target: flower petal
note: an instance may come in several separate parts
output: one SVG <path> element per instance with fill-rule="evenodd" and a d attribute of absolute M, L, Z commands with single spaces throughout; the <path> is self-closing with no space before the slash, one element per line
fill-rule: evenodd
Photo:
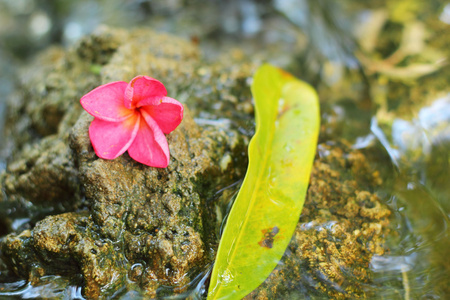
<path fill-rule="evenodd" d="M 145 110 L 156 122 L 161 129 L 163 133 L 167 134 L 175 130 L 177 126 L 182 122 L 184 109 L 182 104 L 176 100 L 168 97 L 164 97 L 162 101 L 159 105 L 152 105 L 146 106 L 141 108 L 141 110 Z"/>
<path fill-rule="evenodd" d="M 168 166 L 170 156 L 168 144 L 165 136 L 157 124 L 145 111 L 141 111 L 143 119 L 140 123 L 139 131 L 134 141 L 131 145 L 128 150 L 129 155 L 135 160 L 143 164 L 154 167 L 164 168 Z"/>
<path fill-rule="evenodd" d="M 83 107 L 88 113 L 97 118 L 105 121 L 114 122 L 120 122 L 128 118 L 133 115 L 134 111 L 129 109 L 124 106 L 124 93 L 128 83 L 122 81 L 118 81 L 99 86 L 81 98 L 80 102 Z"/>
<path fill-rule="evenodd" d="M 167 91 L 163 84 L 159 81 L 150 77 L 141 75 L 132 79 L 126 88 L 125 92 L 125 96 L 124 105 L 129 109 L 142 106 L 149 105 L 153 105 L 159 103 L 162 98 L 167 95 Z"/>
<path fill-rule="evenodd" d="M 89 134 L 91 142 L 98 157 L 105 159 L 115 159 L 126 151 L 134 141 L 138 131 L 141 117 L 139 113 L 137 113 L 122 122 L 109 122 L 96 118 L 92 122 L 89 129 Z"/>

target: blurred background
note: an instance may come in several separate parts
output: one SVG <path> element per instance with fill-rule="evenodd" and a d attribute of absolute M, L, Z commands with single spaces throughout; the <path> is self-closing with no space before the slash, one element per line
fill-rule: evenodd
<path fill-rule="evenodd" d="M 316 66 L 315 74 L 319 65 L 315 59 L 324 57 L 350 65 L 356 65 L 351 54 L 355 45 L 352 39 L 354 24 L 361 16 L 354 9 L 350 10 L 349 5 L 355 5 L 356 1 L 341 1 L 342 3 L 324 0 L 315 1 L 303 0 L 232 0 L 228 1 L 210 0 L 206 1 L 194 0 L 174 0 L 162 1 L 140 0 L 82 0 L 78 1 L 62 0 L 0 0 L 0 92 L 1 96 L 0 113 L 4 112 L 4 98 L 13 88 L 15 71 L 41 50 L 51 45 L 71 46 L 84 35 L 89 34 L 99 26 L 104 25 L 129 28 L 139 26 L 151 27 L 156 30 L 176 34 L 199 44 L 203 51 L 205 59 L 210 59 L 233 48 L 237 48 L 245 54 L 271 58 L 272 62 L 282 66 L 288 65 L 294 57 L 301 58 Z"/>

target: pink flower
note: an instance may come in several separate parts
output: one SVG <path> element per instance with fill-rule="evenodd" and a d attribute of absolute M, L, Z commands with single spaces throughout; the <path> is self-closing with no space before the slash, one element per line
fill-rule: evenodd
<path fill-rule="evenodd" d="M 98 87 L 82 97 L 80 101 L 84 109 L 95 118 L 90 125 L 89 132 L 90 139 L 97 156 L 104 159 L 114 159 L 128 150 L 130 157 L 143 164 L 154 167 L 164 168 L 168 166 L 170 156 L 168 144 L 165 135 L 174 130 L 180 123 L 183 117 L 183 107 L 177 100 L 167 97 L 167 92 L 163 84 L 159 81 L 146 76 L 137 76 L 129 83 L 121 81 L 109 83 Z"/>

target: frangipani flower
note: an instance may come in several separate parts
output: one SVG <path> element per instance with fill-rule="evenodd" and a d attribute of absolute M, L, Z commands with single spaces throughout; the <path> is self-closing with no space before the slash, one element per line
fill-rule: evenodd
<path fill-rule="evenodd" d="M 139 162 L 149 166 L 163 168 L 168 166 L 170 156 L 168 144 L 165 135 L 174 130 L 180 123 L 183 117 L 183 107 L 177 100 L 167 97 L 167 92 L 163 84 L 158 80 L 145 76 L 137 76 L 129 83 L 121 81 L 109 83 L 98 87 L 82 97 L 80 101 L 84 109 L 95 118 L 90 125 L 89 132 L 90 139 L 97 156 L 104 159 L 114 159 L 128 150 L 130 157 Z"/>

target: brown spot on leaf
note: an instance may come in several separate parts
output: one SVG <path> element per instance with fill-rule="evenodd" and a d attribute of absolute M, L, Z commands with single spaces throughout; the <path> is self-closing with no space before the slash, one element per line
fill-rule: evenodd
<path fill-rule="evenodd" d="M 260 242 L 257 243 L 262 247 L 269 248 L 269 249 L 273 247 L 273 242 L 274 244 L 275 237 L 279 232 L 279 228 L 276 226 L 271 228 L 265 229 L 262 230 L 263 236 Z"/>

